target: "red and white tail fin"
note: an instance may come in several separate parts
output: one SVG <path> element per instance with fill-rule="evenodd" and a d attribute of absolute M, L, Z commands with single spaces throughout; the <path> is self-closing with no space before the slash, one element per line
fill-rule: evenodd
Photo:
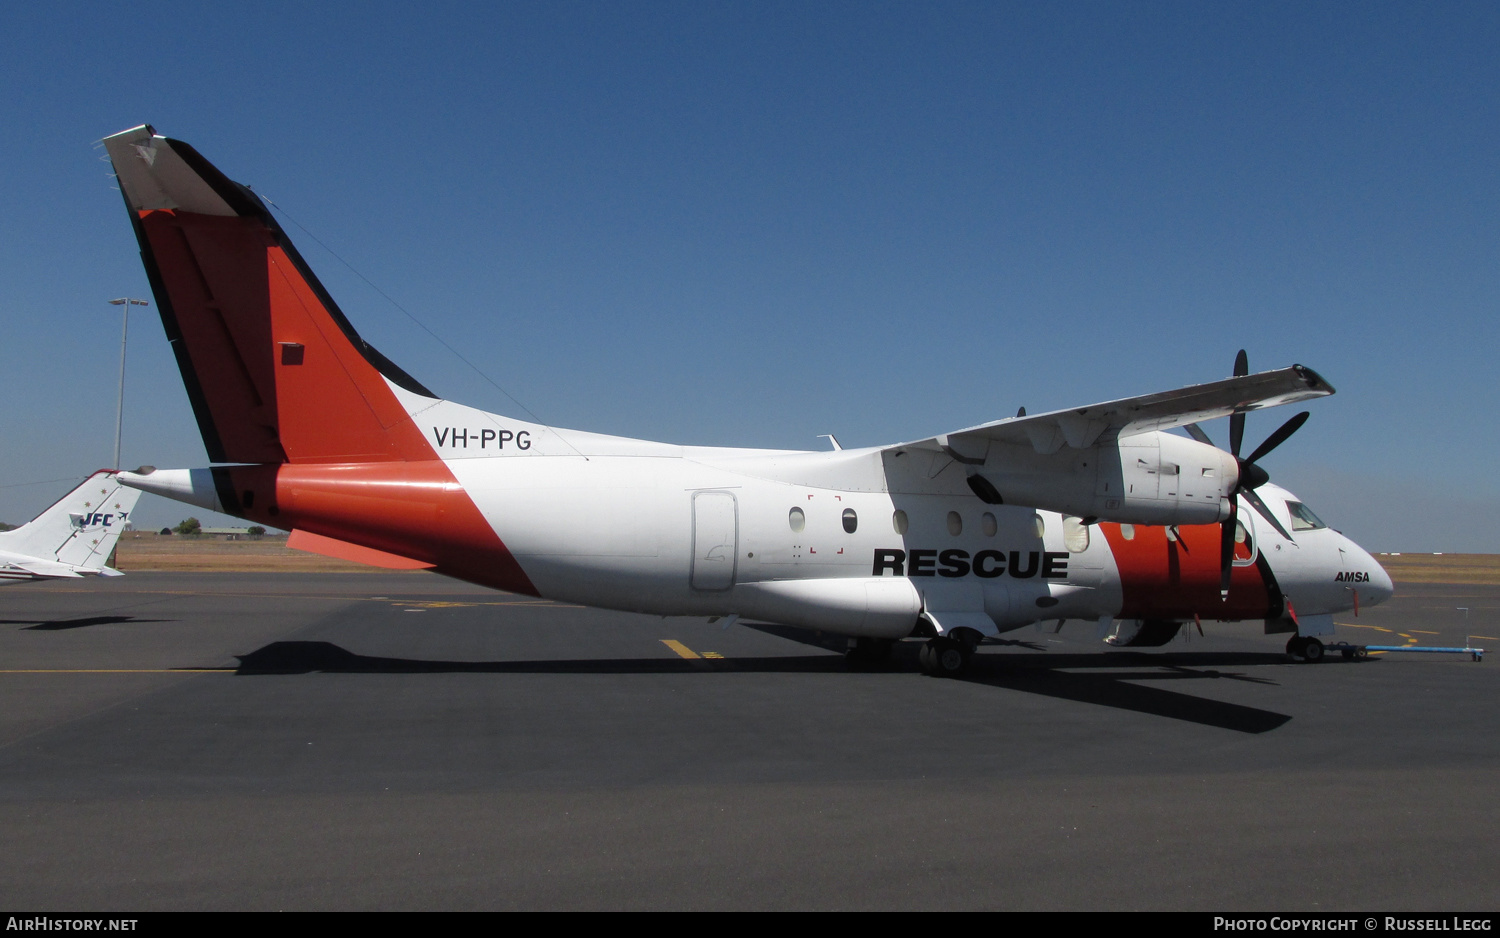
<path fill-rule="evenodd" d="M 430 398 L 431 393 L 360 338 L 261 201 L 250 189 L 229 180 L 190 146 L 155 134 L 151 126 L 143 125 L 104 139 L 127 203 L 149 277 L 211 460 L 236 463 L 361 462 L 432 458 L 432 452 L 385 381 Z"/>
<path fill-rule="evenodd" d="M 435 396 L 360 338 L 259 198 L 245 186 L 232 182 L 191 147 L 142 125 L 104 139 L 124 195 L 164 326 L 173 347 L 210 459 L 243 465 L 126 475 L 129 485 L 293 531 L 295 546 L 394 565 L 423 567 L 504 589 L 535 594 L 535 588 L 471 499 L 410 417 L 392 387 L 430 398 Z"/>

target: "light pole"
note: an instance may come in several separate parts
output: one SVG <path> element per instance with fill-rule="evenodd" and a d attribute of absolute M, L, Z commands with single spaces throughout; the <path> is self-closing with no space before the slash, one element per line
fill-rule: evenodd
<path fill-rule="evenodd" d="M 117 408 L 117 424 L 112 468 L 119 469 L 121 454 L 121 435 L 123 415 L 123 399 L 125 376 L 126 352 L 126 342 L 128 331 L 128 312 L 131 305 L 149 306 L 148 300 L 123 297 L 107 301 L 112 305 L 121 306 L 123 311 L 119 388 Z"/>

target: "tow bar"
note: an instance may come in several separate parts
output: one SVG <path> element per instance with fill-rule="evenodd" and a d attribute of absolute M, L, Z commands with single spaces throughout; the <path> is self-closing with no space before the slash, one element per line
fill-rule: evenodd
<path fill-rule="evenodd" d="M 1482 661 L 1485 649 L 1472 646 L 1472 637 L 1466 637 L 1467 647 L 1451 647 L 1408 645 L 1354 645 L 1343 641 L 1327 645 L 1327 652 L 1338 652 L 1346 659 L 1365 658 L 1371 651 L 1387 652 L 1446 653 L 1469 654 L 1472 661 Z"/>

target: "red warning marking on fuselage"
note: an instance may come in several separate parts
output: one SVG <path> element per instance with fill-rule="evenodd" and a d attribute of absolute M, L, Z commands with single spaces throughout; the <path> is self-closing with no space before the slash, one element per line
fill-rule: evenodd
<path fill-rule="evenodd" d="M 1191 619 L 1196 613 L 1224 619 L 1249 619 L 1266 617 L 1271 613 L 1272 595 L 1257 564 L 1233 567 L 1228 602 L 1221 600 L 1220 542 L 1221 530 L 1218 525 L 1179 526 L 1177 541 L 1169 540 L 1164 526 L 1134 525 L 1134 538 L 1126 540 L 1118 523 L 1100 523 L 1098 527 L 1104 534 L 1118 567 L 1123 594 L 1121 618 L 1164 619 Z M 1248 560 L 1248 549 L 1237 544 L 1236 555 Z"/>

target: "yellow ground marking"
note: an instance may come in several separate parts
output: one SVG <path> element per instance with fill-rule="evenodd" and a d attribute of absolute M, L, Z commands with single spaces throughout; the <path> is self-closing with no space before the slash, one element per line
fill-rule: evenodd
<path fill-rule="evenodd" d="M 700 655 L 685 646 L 681 643 L 675 640 L 661 640 L 665 645 L 681 657 L 685 659 L 699 659 Z"/>
<path fill-rule="evenodd" d="M 1391 629 L 1375 626 L 1346 623 L 1338 623 L 1338 625 L 1345 627 L 1369 629 L 1390 633 Z"/>
<path fill-rule="evenodd" d="M 725 656 L 716 652 L 704 652 L 702 657 L 706 659 L 721 659 Z"/>
<path fill-rule="evenodd" d="M 0 670 L 0 674 L 39 674 L 44 673 L 55 674 L 140 673 L 234 673 L 238 668 L 177 668 L 173 669 L 6 669 Z"/>
<path fill-rule="evenodd" d="M 1427 631 L 1423 630 L 1411 629 L 1411 631 L 1418 634 L 1437 635 L 1442 633 L 1432 631 Z"/>
<path fill-rule="evenodd" d="M 1500 641 L 1500 638 L 1489 636 L 1477 635 L 1473 635 L 1469 638 L 1476 638 L 1494 641 Z"/>

